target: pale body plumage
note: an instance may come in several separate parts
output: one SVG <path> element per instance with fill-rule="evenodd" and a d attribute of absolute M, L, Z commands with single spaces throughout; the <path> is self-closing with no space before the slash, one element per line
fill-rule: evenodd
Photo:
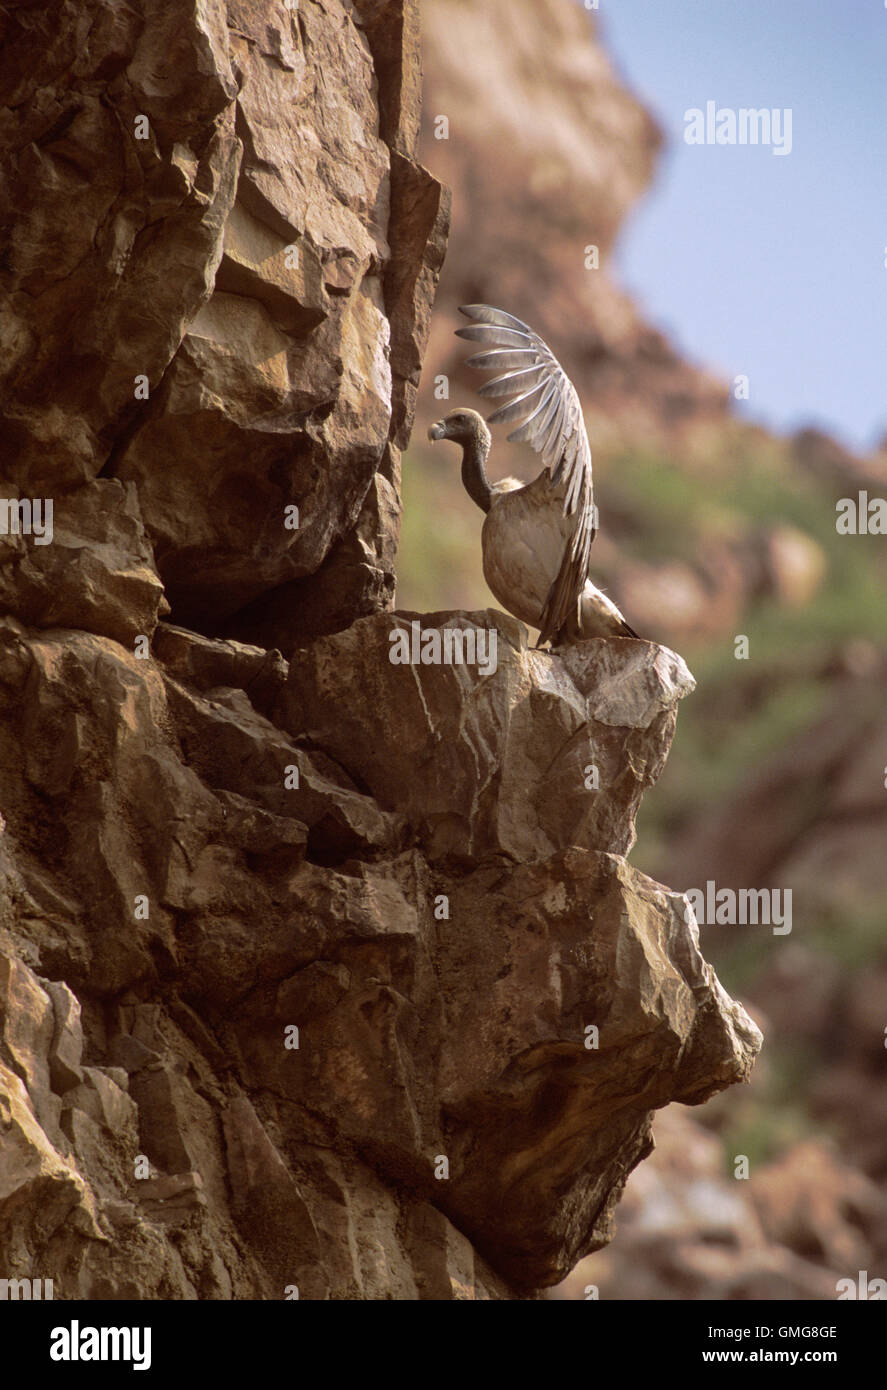
<path fill-rule="evenodd" d="M 552 502 L 563 498 L 563 485 L 553 489 L 547 469 L 528 486 L 510 478 L 492 486 L 491 506 L 482 527 L 482 563 L 485 580 L 498 601 L 512 614 L 529 625 L 538 628 L 550 589 L 557 577 L 565 548 L 570 542 L 569 519 L 552 507 Z M 562 636 L 572 640 L 598 636 L 631 634 L 617 606 L 587 578 L 580 595 L 577 620 L 568 622 Z"/>
<path fill-rule="evenodd" d="M 459 336 L 493 347 L 469 359 L 469 364 L 484 369 L 505 369 L 503 374 L 481 387 L 481 395 L 521 394 L 491 415 L 490 421 L 518 422 L 508 439 L 530 442 L 548 464 L 534 481 L 524 486 L 512 478 L 490 486 L 484 469 L 492 438 L 482 418 L 473 410 L 456 410 L 429 430 L 430 439 L 450 438 L 463 446 L 462 480 L 471 498 L 487 513 L 482 532 L 483 571 L 490 590 L 509 612 L 540 630 L 540 641 L 564 642 L 605 635 L 636 636 L 614 603 L 588 579 L 588 557 L 594 531 L 590 450 L 577 394 L 549 348 L 524 322 L 488 305 L 471 305 L 461 311 L 476 322 L 459 331 Z"/>

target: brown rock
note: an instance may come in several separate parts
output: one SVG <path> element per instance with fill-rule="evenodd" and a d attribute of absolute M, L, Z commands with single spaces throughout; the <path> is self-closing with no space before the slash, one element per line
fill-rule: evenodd
<path fill-rule="evenodd" d="M 49 1054 L 50 1078 L 54 1090 L 61 1094 L 74 1087 L 78 1087 L 84 1082 L 84 1070 L 80 1064 L 83 1050 L 83 1031 L 81 1022 L 79 1002 L 67 986 L 61 982 L 46 982 L 46 990 L 52 1001 L 54 1016 L 53 1036 Z"/>
<path fill-rule="evenodd" d="M 55 1023 L 52 1002 L 32 972 L 19 961 L 0 954 L 0 1034 L 2 1038 L 3 1054 L 26 1084 L 28 1100 L 44 1129 L 54 1138 L 58 1138 L 58 1123 L 62 1103 L 52 1091 L 49 1060 L 55 1029 Z"/>
<path fill-rule="evenodd" d="M 385 485 L 397 492 L 399 455 L 409 429 L 447 219 L 440 186 L 415 163 L 419 92 L 415 9 L 390 3 L 364 15 L 340 4 L 332 13 L 218 0 L 183 24 L 158 0 L 141 23 L 88 4 L 89 49 L 72 10 L 53 22 L 51 60 L 44 56 L 42 29 L 10 21 L 1 101 L 8 102 L 3 138 L 9 152 L 2 254 L 9 311 L 4 320 L 0 403 L 5 413 L 10 483 L 56 501 L 59 547 L 29 547 L 3 605 L 31 623 L 79 626 L 126 641 L 152 631 L 163 599 L 157 569 L 180 619 L 215 629 L 258 596 L 323 569 L 327 598 L 307 622 L 339 624 L 391 602 L 398 507 L 366 502 Z M 286 643 L 303 630 L 286 596 L 278 609 Z M 350 535 L 364 516 L 363 552 L 355 554 Z"/>
<path fill-rule="evenodd" d="M 324 1298 L 328 1292 L 328 1283 L 322 1276 L 322 1253 L 310 1212 L 291 1173 L 265 1131 L 249 1100 L 240 1094 L 232 1100 L 223 1116 L 228 1169 L 233 1195 L 234 1216 L 261 1252 L 271 1278 L 277 1282 L 280 1297 L 284 1297 L 288 1285 L 296 1284 L 300 1298 Z"/>
<path fill-rule="evenodd" d="M 53 1147 L 33 1110 L 26 1085 L 0 1061 L 0 1131 L 3 1137 L 3 1163 L 0 1167 L 0 1243 L 4 1252 L 5 1270 L 27 1272 L 61 1228 L 66 1228 L 67 1247 L 84 1248 L 87 1238 L 101 1239 L 92 1192 L 73 1164 Z"/>
<path fill-rule="evenodd" d="M 454 856 L 473 861 L 496 851 L 526 861 L 574 844 L 626 853 L 634 842 L 633 818 L 643 789 L 657 778 L 663 763 L 662 751 L 674 727 L 676 700 L 693 688 L 693 680 L 679 656 L 646 643 L 591 641 L 557 655 L 527 650 L 525 627 L 490 609 L 485 614 L 378 615 L 295 653 L 276 717 L 295 736 L 308 736 L 387 808 L 402 810 L 419 829 L 431 858 Z M 402 633 L 411 641 L 411 624 L 424 631 L 468 631 L 496 647 L 495 669 L 475 685 L 466 665 L 431 666 L 394 664 L 390 658 Z M 363 695 L 359 703 L 348 703 L 347 692 L 356 682 Z"/>
<path fill-rule="evenodd" d="M 239 688 L 246 693 L 254 707 L 265 714 L 286 681 L 288 666 L 279 652 L 236 642 L 214 640 L 168 623 L 160 623 L 154 635 L 153 650 L 167 672 L 178 680 L 193 686 L 202 693 L 217 687 Z"/>
<path fill-rule="evenodd" d="M 160 613 L 169 610 L 140 517 L 136 490 L 114 480 L 102 479 L 53 500 L 52 536 L 49 545 L 23 535 L 0 537 L 0 552 L 11 551 L 0 571 L 0 602 L 5 610 L 38 627 L 77 626 L 131 646 L 138 636 L 150 638 Z M 14 492 L 0 483 L 0 494 L 9 497 Z"/>
<path fill-rule="evenodd" d="M 114 1134 L 120 1136 L 131 1130 L 134 1152 L 137 1114 L 136 1107 L 124 1089 L 103 1069 L 86 1067 L 84 1071 L 84 1082 L 66 1094 L 66 1104 L 84 1112 L 96 1123 L 103 1126 Z"/>
<path fill-rule="evenodd" d="M 142 1206 L 150 1220 L 173 1224 L 188 1220 L 192 1213 L 202 1211 L 206 1206 L 206 1199 L 202 1190 L 203 1184 L 200 1172 L 183 1172 L 170 1176 L 162 1176 L 144 1180 L 139 1184 L 138 1192 Z"/>

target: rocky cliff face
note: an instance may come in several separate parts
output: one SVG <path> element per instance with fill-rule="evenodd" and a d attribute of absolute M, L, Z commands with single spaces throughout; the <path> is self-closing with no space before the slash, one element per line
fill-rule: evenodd
<path fill-rule="evenodd" d="M 502 1298 L 551 1284 L 605 1241 L 626 1176 L 649 1150 L 651 1111 L 675 1098 L 693 1104 L 747 1075 L 760 1035 L 703 962 L 682 898 L 628 865 L 639 798 L 661 771 L 691 676 L 675 654 L 646 642 L 591 642 L 563 655 L 528 651 L 523 627 L 498 613 L 409 615 L 390 613 L 399 513 L 399 453 L 408 439 L 448 215 L 443 190 L 414 158 L 419 116 L 417 14 L 410 2 L 151 5 L 94 4 L 4 11 L 0 134 L 4 147 L 2 478 L 10 534 L 1 537 L 0 742 L 0 1277 L 53 1278 L 56 1297 L 227 1298 Z M 392 663 L 393 638 L 422 629 L 484 636 L 497 655 L 487 666 Z"/>
<path fill-rule="evenodd" d="M 3 192 L 4 481 L 23 495 L 60 498 L 61 545 L 20 555 L 19 595 L 7 594 L 7 609 L 41 625 L 69 622 L 123 640 L 152 631 L 165 594 L 175 616 L 202 629 L 248 631 L 291 646 L 296 635 L 341 626 L 391 600 L 397 527 L 399 451 L 408 434 L 447 216 L 441 187 L 414 161 L 418 116 L 415 16 L 392 4 L 294 6 L 236 1 L 184 8 L 158 0 L 139 8 L 97 2 L 49 14 L 17 8 L 4 16 L 3 134 L 8 176 Z M 72 559 L 85 570 L 80 586 L 61 580 Z M 310 606 L 299 584 L 312 576 Z"/>

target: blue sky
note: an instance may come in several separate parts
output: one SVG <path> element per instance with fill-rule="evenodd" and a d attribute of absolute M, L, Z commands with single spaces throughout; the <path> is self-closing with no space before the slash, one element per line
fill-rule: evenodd
<path fill-rule="evenodd" d="M 658 119 L 667 140 L 655 183 L 625 225 L 616 254 L 616 273 L 653 321 L 670 333 L 687 356 L 731 378 L 741 372 L 750 378 L 750 400 L 735 403 L 735 411 L 784 432 L 814 423 L 856 449 L 870 448 L 887 430 L 887 6 L 881 0 L 612 0 L 600 0 L 597 15 L 603 39 L 620 73 Z M 792 152 L 780 157 L 764 146 L 691 146 L 684 142 L 684 112 L 712 100 L 722 107 L 792 108 Z"/>

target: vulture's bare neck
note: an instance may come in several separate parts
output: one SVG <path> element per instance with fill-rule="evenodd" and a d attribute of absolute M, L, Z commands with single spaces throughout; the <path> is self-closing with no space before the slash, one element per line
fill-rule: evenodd
<path fill-rule="evenodd" d="M 463 484 L 470 497 L 484 512 L 488 512 L 491 506 L 492 492 L 486 473 L 485 466 L 490 447 L 490 436 L 483 437 L 478 433 L 460 441 L 463 451 L 461 474 Z"/>

